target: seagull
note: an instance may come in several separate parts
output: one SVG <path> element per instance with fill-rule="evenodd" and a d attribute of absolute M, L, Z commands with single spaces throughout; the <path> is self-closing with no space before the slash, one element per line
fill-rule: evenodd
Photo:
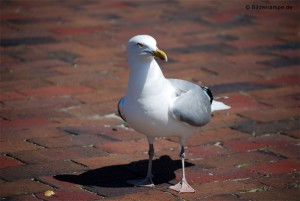
<path fill-rule="evenodd" d="M 133 37 L 128 41 L 127 48 L 128 61 L 130 69 L 128 87 L 125 96 L 118 101 L 118 112 L 121 118 L 137 131 L 146 135 L 149 143 L 149 150 L 148 152 L 149 158 L 147 175 L 144 179 L 130 180 L 126 182 L 135 186 L 154 187 L 152 179 L 152 162 L 154 154 L 154 148 L 153 144 L 156 137 L 165 137 L 178 136 L 181 148 L 180 154 L 182 165 L 182 178 L 180 182 L 174 186 L 170 186 L 171 189 L 181 193 L 188 192 L 196 192 L 188 183 L 185 174 L 185 143 L 187 138 L 197 131 L 198 128 L 206 124 L 210 121 L 212 111 L 219 110 L 229 109 L 230 107 L 221 102 L 214 100 L 212 93 L 207 87 L 201 86 L 184 80 L 176 79 L 166 79 L 155 59 L 156 57 L 163 61 L 167 61 L 167 55 L 161 50 L 157 48 L 157 44 L 155 39 L 148 35 L 138 35 Z"/>

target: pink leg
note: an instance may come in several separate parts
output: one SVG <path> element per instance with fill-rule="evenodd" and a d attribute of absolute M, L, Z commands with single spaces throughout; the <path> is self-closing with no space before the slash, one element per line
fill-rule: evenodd
<path fill-rule="evenodd" d="M 182 166 L 183 174 L 181 182 L 180 182 L 173 186 L 170 186 L 169 188 L 176 191 L 180 193 L 189 192 L 195 192 L 195 191 L 188 183 L 185 176 L 185 163 L 184 158 L 185 160 L 184 146 L 182 146 L 181 149 L 180 155 L 182 163 Z"/>

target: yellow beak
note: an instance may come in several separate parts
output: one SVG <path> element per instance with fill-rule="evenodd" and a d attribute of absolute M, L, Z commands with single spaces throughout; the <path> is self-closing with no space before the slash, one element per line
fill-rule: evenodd
<path fill-rule="evenodd" d="M 167 62 L 168 58 L 167 60 L 167 54 L 166 56 L 165 52 L 161 51 L 163 50 L 158 49 L 154 52 L 152 52 L 152 55 L 162 60 Z"/>

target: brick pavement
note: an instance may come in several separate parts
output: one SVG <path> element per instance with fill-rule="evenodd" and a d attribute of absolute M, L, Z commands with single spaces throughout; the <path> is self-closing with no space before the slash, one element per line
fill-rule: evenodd
<path fill-rule="evenodd" d="M 97 0 L 83 1 L 79 0 L 65 1 L 48 0 L 40 1 L 16 1 L 0 0 L 1 91 L 0 98 L 1 107 L 0 174 L 0 197 L 5 200 L 201 200 L 209 201 L 226 200 L 300 200 L 299 183 L 299 137 L 299 2 L 295 1 L 220 1 L 125 1 L 117 0 L 103 1 Z M 125 48 L 128 39 L 136 34 L 150 34 L 157 39 L 159 47 L 167 53 L 170 61 L 161 65 L 166 76 L 184 79 L 209 85 L 215 94 L 230 96 L 225 102 L 232 106 L 231 110 L 215 113 L 211 123 L 189 139 L 186 172 L 191 184 L 197 191 L 192 194 L 179 194 L 167 189 L 181 177 L 181 167 L 178 155 L 179 147 L 175 138 L 158 139 L 155 144 L 154 179 L 157 185 L 155 189 L 137 188 L 127 185 L 125 181 L 145 174 L 147 165 L 147 143 L 144 136 L 127 127 L 121 120 L 108 115 L 115 112 L 118 99 L 125 93 L 128 76 Z M 266 6 L 284 6 L 283 10 L 257 9 L 251 5 Z M 55 195 L 48 197 L 43 196 L 46 190 L 53 190 Z"/>

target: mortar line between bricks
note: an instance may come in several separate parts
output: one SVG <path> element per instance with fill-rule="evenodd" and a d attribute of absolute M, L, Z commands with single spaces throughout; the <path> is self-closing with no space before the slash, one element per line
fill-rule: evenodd
<path fill-rule="evenodd" d="M 44 199 L 40 197 L 39 197 L 34 193 L 31 194 L 31 195 L 36 198 L 42 201 L 48 201 Z"/>
<path fill-rule="evenodd" d="M 106 196 L 96 192 L 90 191 L 89 190 L 84 187 L 86 186 L 82 186 L 82 188 L 81 189 L 87 192 L 89 192 L 97 195 L 101 197 L 102 198 L 111 198 L 108 196 Z"/>
<path fill-rule="evenodd" d="M 82 187 L 80 189 L 84 191 L 89 192 L 89 193 L 94 194 L 101 197 L 101 199 L 106 197 L 97 193 L 84 188 L 84 186 L 80 185 Z"/>
<path fill-rule="evenodd" d="M 54 189 L 58 190 L 60 188 L 47 182 L 41 180 L 37 178 L 32 178 L 32 180 L 42 184 L 44 184 L 53 188 Z"/>
<path fill-rule="evenodd" d="M 9 157 L 22 163 L 25 165 L 26 165 L 30 164 L 14 156 L 9 153 L 3 153 L 5 154 L 0 154 L 8 157 Z"/>
<path fill-rule="evenodd" d="M 154 189 L 155 189 L 162 192 L 172 196 L 176 198 L 178 198 L 183 201 L 187 201 L 185 199 L 177 195 L 172 193 L 173 192 L 167 191 L 167 190 L 163 188 L 159 188 L 155 187 Z M 170 184 L 169 182 L 168 184 Z"/>
<path fill-rule="evenodd" d="M 89 169 L 89 167 L 83 164 L 72 159 L 70 159 L 70 161 L 76 164 L 84 167 Z"/>
<path fill-rule="evenodd" d="M 299 140 L 297 139 L 300 139 L 296 137 L 288 134 L 284 132 L 280 132 L 279 134 L 285 136 L 295 139 Z"/>
<path fill-rule="evenodd" d="M 33 141 L 31 140 L 33 139 L 25 139 L 25 141 L 33 144 L 44 149 L 49 149 L 49 147 L 44 146 L 40 144 Z"/>

